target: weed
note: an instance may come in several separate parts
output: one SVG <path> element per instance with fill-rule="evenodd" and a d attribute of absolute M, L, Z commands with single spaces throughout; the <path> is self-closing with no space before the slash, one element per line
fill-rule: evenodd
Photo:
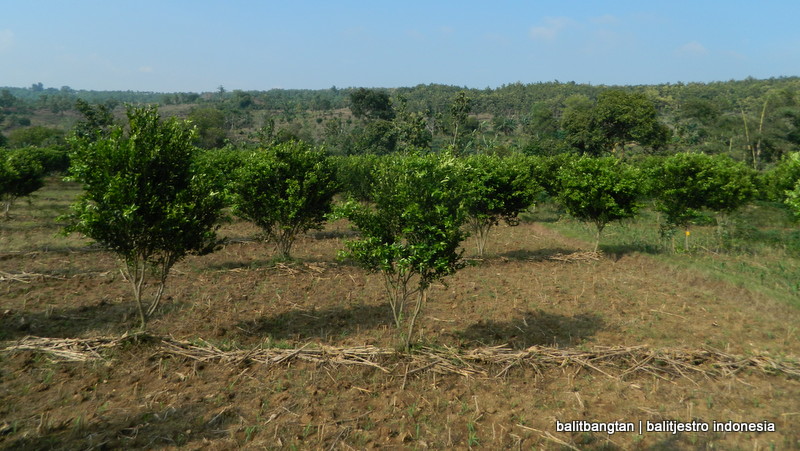
<path fill-rule="evenodd" d="M 474 422 L 471 421 L 467 423 L 468 437 L 468 446 L 471 447 L 480 445 L 480 441 L 478 438 L 477 433 Z"/>
<path fill-rule="evenodd" d="M 251 441 L 254 436 L 258 431 L 261 428 L 257 425 L 253 425 L 245 428 L 245 441 L 246 443 Z"/>
<path fill-rule="evenodd" d="M 415 414 L 417 411 L 417 404 L 418 403 L 414 402 L 407 408 L 407 410 L 409 417 L 413 419 Z"/>

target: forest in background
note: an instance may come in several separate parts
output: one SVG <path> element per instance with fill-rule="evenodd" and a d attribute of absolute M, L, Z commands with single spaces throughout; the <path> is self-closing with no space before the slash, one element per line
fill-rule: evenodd
<path fill-rule="evenodd" d="M 625 156 L 691 151 L 712 154 L 725 153 L 760 170 L 773 164 L 800 145 L 800 77 L 784 77 L 761 80 L 751 78 L 721 82 L 627 86 L 597 86 L 558 81 L 528 84 L 514 83 L 495 88 L 478 89 L 434 84 L 392 89 L 336 88 L 313 90 L 228 91 L 222 85 L 213 93 L 169 93 L 75 90 L 69 87 L 47 88 L 38 82 L 27 88 L 0 87 L 0 147 L 62 146 L 68 134 L 92 115 L 98 120 L 103 113 L 117 119 L 124 117 L 125 104 L 159 104 L 164 115 L 188 118 L 198 127 L 199 136 L 196 144 L 203 148 L 250 147 L 298 139 L 324 147 L 332 155 L 385 154 L 412 148 L 437 151 L 450 146 L 467 155 L 472 153 L 547 155 L 572 152 L 594 155 L 613 154 Z"/>

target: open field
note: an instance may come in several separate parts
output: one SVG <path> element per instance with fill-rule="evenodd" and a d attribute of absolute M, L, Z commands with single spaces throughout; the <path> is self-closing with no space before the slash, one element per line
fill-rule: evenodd
<path fill-rule="evenodd" d="M 659 250 L 652 231 L 640 223 L 609 227 L 600 257 L 588 254 L 590 235 L 579 224 L 558 220 L 555 211 L 537 210 L 519 226 L 493 229 L 485 259 L 471 259 L 467 267 L 433 288 L 419 326 L 419 345 L 411 356 L 398 353 L 399 344 L 380 278 L 336 257 L 353 233 L 345 222 L 337 222 L 298 241 L 291 263 L 275 260 L 273 248 L 255 239 L 257 229 L 237 220 L 221 228 L 229 243 L 212 255 L 190 258 L 175 267 L 168 283 L 165 304 L 149 324 L 149 335 L 120 337 L 138 324 L 130 292 L 112 256 L 79 237 L 60 237 L 55 219 L 79 191 L 75 185 L 51 180 L 29 205 L 21 201 L 12 211 L 13 219 L 0 225 L 0 446 L 8 449 L 177 448 L 202 449 L 259 448 L 332 449 L 394 448 L 581 449 L 800 449 L 800 319 L 800 259 L 786 243 L 794 236 L 788 223 L 773 229 L 751 218 L 751 233 L 716 249 L 711 225 L 692 232 L 698 248 L 689 253 L 665 254 Z M 577 420 L 600 422 L 772 422 L 777 432 L 644 432 L 557 432 L 555 423 Z M 69 351 L 61 354 L 9 348 L 26 343 Z M 23 341 L 29 336 L 63 339 L 46 342 Z M 466 255 L 472 255 L 472 241 L 466 241 Z M 743 212 L 743 220 L 763 213 Z"/>

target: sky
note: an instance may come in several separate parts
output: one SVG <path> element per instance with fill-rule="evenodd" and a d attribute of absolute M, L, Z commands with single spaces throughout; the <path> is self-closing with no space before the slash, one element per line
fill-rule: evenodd
<path fill-rule="evenodd" d="M 40 81 L 46 87 L 98 90 L 123 90 L 165 92 L 213 92 L 221 86 L 228 90 L 325 89 L 332 87 L 405 87 L 434 83 L 479 88 L 495 88 L 504 84 L 554 81 L 614 85 L 720 81 L 800 75 L 800 0 L 674 0 L 666 1 L 540 0 L 450 1 L 248 0 L 0 0 L 0 86 L 27 87 Z"/>

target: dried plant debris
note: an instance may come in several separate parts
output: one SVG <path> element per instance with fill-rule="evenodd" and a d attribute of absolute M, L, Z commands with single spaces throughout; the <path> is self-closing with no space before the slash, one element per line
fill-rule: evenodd
<path fill-rule="evenodd" d="M 151 344 L 155 354 L 162 357 L 180 357 L 198 361 L 233 365 L 257 363 L 271 365 L 300 361 L 326 365 L 358 365 L 369 366 L 385 373 L 395 373 L 407 376 L 424 371 L 473 377 L 501 377 L 515 367 L 530 366 L 538 371 L 556 367 L 575 366 L 598 372 L 612 378 L 621 378 L 638 373 L 647 373 L 660 378 L 729 377 L 747 369 L 800 379 L 800 363 L 794 358 L 776 358 L 765 353 L 746 356 L 730 354 L 713 348 L 694 349 L 676 348 L 653 349 L 645 345 L 629 347 L 596 347 L 586 350 L 536 346 L 521 350 L 514 350 L 505 346 L 482 347 L 464 351 L 446 347 L 437 348 L 423 347 L 408 354 L 374 346 L 338 347 L 310 344 L 294 349 L 260 348 L 223 350 L 203 340 L 187 341 L 141 334 L 125 335 L 118 337 L 104 337 L 77 339 L 26 337 L 2 349 L 4 353 L 31 351 L 47 354 L 53 361 L 76 362 L 105 359 L 106 351 L 134 342 L 146 342 Z"/>

